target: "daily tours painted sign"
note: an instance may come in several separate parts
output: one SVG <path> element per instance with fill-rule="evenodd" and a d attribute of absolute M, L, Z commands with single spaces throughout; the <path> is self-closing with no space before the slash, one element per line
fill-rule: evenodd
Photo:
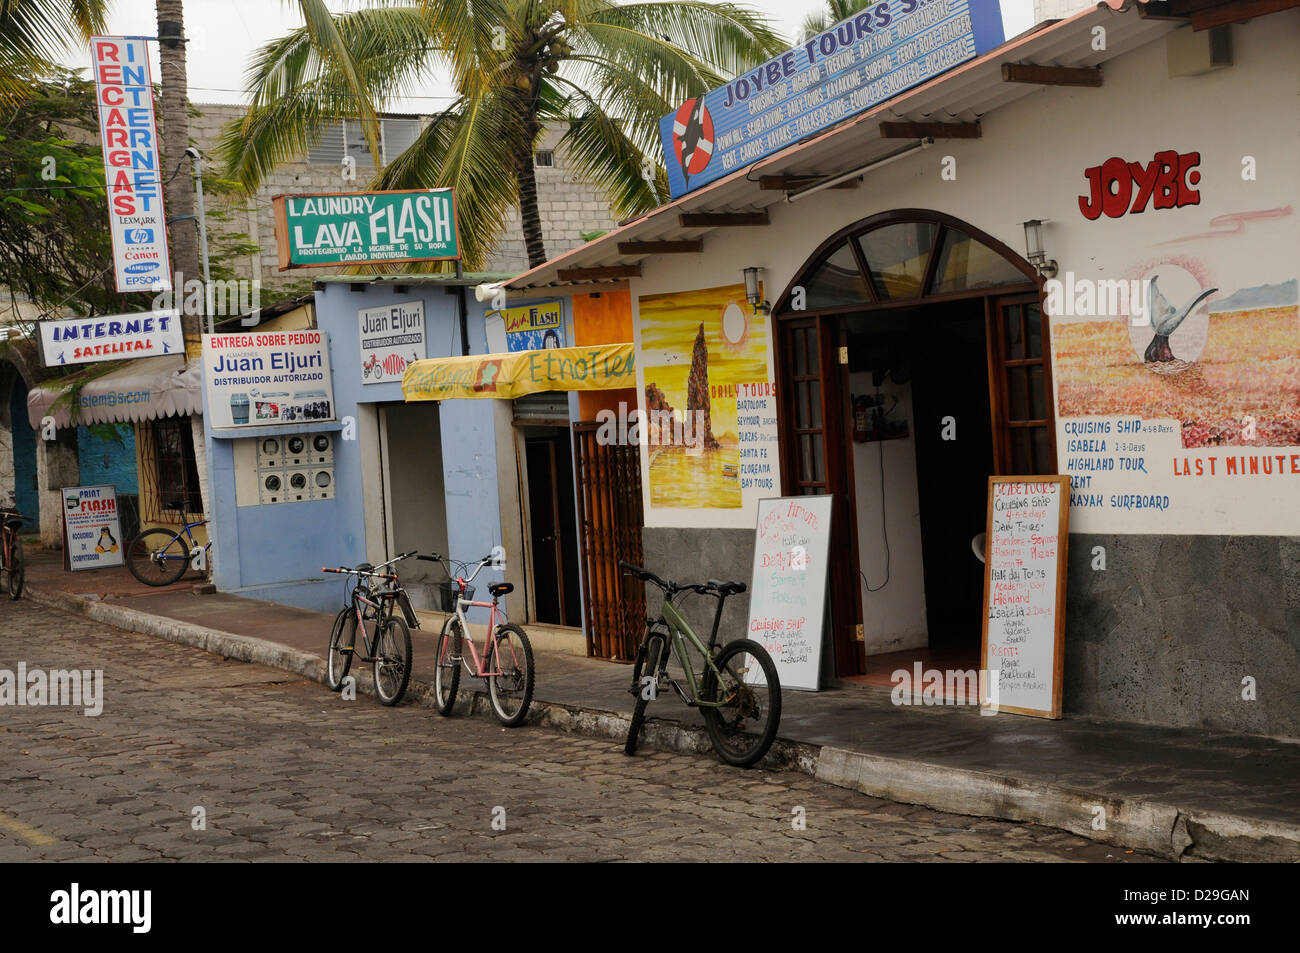
<path fill-rule="evenodd" d="M 1000 45 L 1004 40 L 999 0 L 881 0 L 718 89 L 686 101 L 659 122 L 671 194 L 675 198 L 876 105 Z"/>
<path fill-rule="evenodd" d="M 47 366 L 158 356 L 182 352 L 183 344 L 179 313 L 175 310 L 146 312 L 115 316 L 39 322 L 44 361 Z"/>
<path fill-rule="evenodd" d="M 449 189 L 363 192 L 274 196 L 273 202 L 280 269 L 455 259 L 460 258 L 453 191 Z"/>
<path fill-rule="evenodd" d="M 157 130 L 154 113 L 152 86 L 146 41 L 141 38 L 98 36 L 90 38 L 113 249 L 117 292 L 170 290 L 171 284 Z"/>

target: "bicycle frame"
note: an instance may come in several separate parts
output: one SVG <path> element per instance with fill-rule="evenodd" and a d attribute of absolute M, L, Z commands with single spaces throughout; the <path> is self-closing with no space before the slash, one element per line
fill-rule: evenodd
<path fill-rule="evenodd" d="M 204 525 L 209 522 L 206 518 L 190 523 L 185 523 L 161 549 L 165 549 L 183 536 L 189 541 L 184 559 L 188 562 L 193 560 L 197 544 L 191 532 L 192 528 Z M 178 556 L 160 555 L 155 551 L 153 555 L 157 560 L 173 560 L 183 558 Z M 212 543 L 210 539 L 202 548 L 205 552 L 211 549 Z"/>
<path fill-rule="evenodd" d="M 685 671 L 690 692 L 688 699 L 674 679 L 670 681 L 685 703 L 694 707 L 721 708 L 729 700 L 707 701 L 700 698 L 705 670 L 711 669 L 721 685 L 723 677 L 713 661 L 713 653 L 721 611 L 721 604 L 716 614 L 709 646 L 705 645 L 669 597 L 662 604 L 663 620 L 668 628 L 672 646 Z M 703 656 L 705 668 L 701 669 L 700 676 L 697 680 L 686 646 L 687 641 Z M 668 659 L 666 654 L 658 660 L 659 672 L 665 671 Z"/>
<path fill-rule="evenodd" d="M 459 595 L 454 616 L 458 620 L 471 656 L 474 662 L 474 668 L 470 667 L 468 660 L 462 652 L 461 660 L 466 672 L 480 678 L 502 675 L 499 666 L 493 671 L 486 670 L 484 666 L 488 656 L 492 638 L 499 625 L 509 621 L 505 612 L 499 605 L 499 600 L 494 598 L 491 602 L 470 601 L 463 598 L 465 589 L 488 563 L 481 561 L 473 573 L 468 578 L 456 577 L 455 581 L 459 589 Z M 476 650 L 464 610 L 467 606 L 490 609 L 489 621 L 485 635 L 483 654 L 481 658 Z"/>

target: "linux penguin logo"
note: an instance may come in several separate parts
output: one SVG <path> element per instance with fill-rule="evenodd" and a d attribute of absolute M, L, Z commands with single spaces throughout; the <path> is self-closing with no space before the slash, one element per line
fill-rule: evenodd
<path fill-rule="evenodd" d="M 714 142 L 714 128 L 712 118 L 704 104 L 704 96 L 685 101 L 678 109 L 673 119 L 673 144 L 675 155 L 681 169 L 685 188 L 689 188 L 690 176 L 699 174 L 706 168 L 713 154 Z"/>

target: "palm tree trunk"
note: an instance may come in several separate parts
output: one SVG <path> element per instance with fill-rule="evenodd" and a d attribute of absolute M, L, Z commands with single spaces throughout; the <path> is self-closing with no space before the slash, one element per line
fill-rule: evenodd
<path fill-rule="evenodd" d="M 518 197 L 525 243 L 530 269 L 540 266 L 547 260 L 538 205 L 538 199 L 533 157 L 533 149 L 540 127 L 536 120 L 524 120 L 525 132 L 521 140 L 521 147 L 517 150 L 513 160 L 518 187 Z"/>
<path fill-rule="evenodd" d="M 178 305 L 183 299 L 183 282 L 200 279 L 194 188 L 188 160 L 184 154 L 189 142 L 186 52 L 183 40 L 183 0 L 155 0 L 160 41 L 161 85 L 160 107 L 163 190 L 173 273 L 180 273 L 182 284 L 173 289 Z M 201 315 L 182 314 L 182 329 L 187 341 L 197 341 L 202 328 Z"/>

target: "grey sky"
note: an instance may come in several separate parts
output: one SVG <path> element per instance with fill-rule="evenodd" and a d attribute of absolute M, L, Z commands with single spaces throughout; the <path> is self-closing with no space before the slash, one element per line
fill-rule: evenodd
<path fill-rule="evenodd" d="M 198 102 L 234 103 L 246 101 L 242 94 L 245 72 L 254 49 L 301 25 L 296 5 L 288 0 L 185 0 L 186 33 L 189 38 L 188 76 L 191 101 Z M 116 0 L 109 11 L 108 30 L 110 35 L 156 35 L 156 16 L 154 0 Z M 740 0 L 765 12 L 790 37 L 807 12 L 823 7 L 822 0 Z M 429 77 L 409 98 L 386 105 L 391 112 L 433 112 L 447 104 L 448 88 L 435 77 Z M 1032 0 L 1001 0 L 1005 33 L 1009 38 L 1032 26 Z M 65 61 L 70 65 L 89 69 L 89 51 L 70 52 Z M 355 0 L 330 0 L 330 9 L 340 11 L 365 5 Z M 157 80 L 157 46 L 151 45 L 154 75 Z"/>

